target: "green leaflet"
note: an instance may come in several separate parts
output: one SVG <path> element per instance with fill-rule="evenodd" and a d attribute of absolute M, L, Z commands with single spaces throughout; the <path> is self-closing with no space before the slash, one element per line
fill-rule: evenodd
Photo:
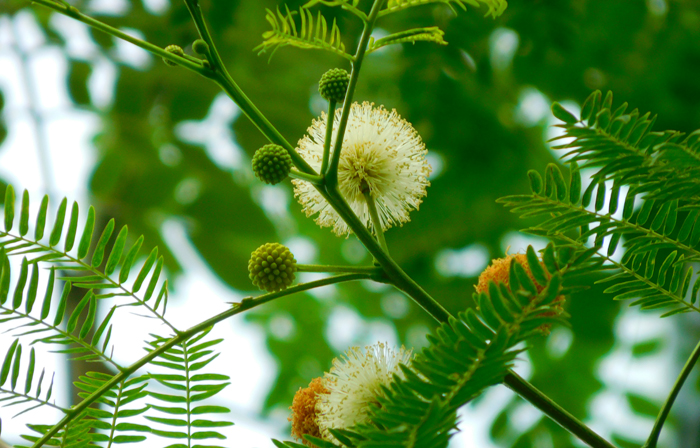
<path fill-rule="evenodd" d="M 425 5 L 427 3 L 436 3 L 448 5 L 456 14 L 456 9 L 451 5 L 455 4 L 463 10 L 466 10 L 467 5 L 478 9 L 482 4 L 488 8 L 484 16 L 491 16 L 495 18 L 499 16 L 505 11 L 508 3 L 504 0 L 388 0 L 386 6 L 380 13 L 380 17 L 389 14 L 413 7 Z"/>
<path fill-rule="evenodd" d="M 696 247 L 700 239 L 700 225 L 696 225 L 700 212 L 700 158 L 699 131 L 694 132 L 685 137 L 677 131 L 651 132 L 655 118 L 635 110 L 629 112 L 627 103 L 613 109 L 613 95 L 609 91 L 603 100 L 601 92 L 596 91 L 583 104 L 580 120 L 557 104 L 553 107 L 555 115 L 563 121 L 564 135 L 556 138 L 569 138 L 570 142 L 555 148 L 566 151 L 566 159 L 571 165 L 570 193 L 568 198 L 556 193 L 563 180 L 557 180 L 556 170 L 549 165 L 545 174 L 544 189 L 534 188 L 531 196 L 508 196 L 498 201 L 525 217 L 540 217 L 539 224 L 529 229 L 530 233 L 545 236 L 558 243 L 582 249 L 592 242 L 597 248 L 595 258 L 599 260 L 598 270 L 616 268 L 615 285 L 607 289 L 618 300 L 633 300 L 632 304 L 647 309 L 671 309 L 663 317 L 690 311 L 700 311 L 695 304 L 700 285 L 686 273 L 685 264 L 700 259 L 700 251 Z M 595 170 L 590 183 L 579 200 L 579 173 L 584 168 Z M 627 188 L 621 214 L 619 208 L 622 192 Z M 623 259 L 615 258 L 617 251 L 624 251 Z M 642 199 L 640 207 L 635 211 L 636 198 Z M 541 176 L 529 173 L 531 181 Z"/>
<path fill-rule="evenodd" d="M 385 46 L 403 43 L 415 43 L 420 41 L 431 42 L 441 45 L 447 45 L 447 42 L 443 40 L 444 32 L 438 26 L 418 28 L 395 33 L 377 40 L 371 39 L 367 53 L 370 53 L 379 49 Z"/>

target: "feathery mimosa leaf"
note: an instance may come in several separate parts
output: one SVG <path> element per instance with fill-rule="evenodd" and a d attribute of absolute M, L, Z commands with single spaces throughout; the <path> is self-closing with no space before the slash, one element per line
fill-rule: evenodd
<path fill-rule="evenodd" d="M 35 302 L 38 288 L 39 274 L 39 268 L 37 264 L 32 265 L 32 271 L 29 284 L 25 306 L 26 313 L 28 314 L 32 311 L 34 303 Z"/>
<path fill-rule="evenodd" d="M 13 297 L 13 309 L 17 309 L 21 305 L 23 297 L 24 290 L 26 283 L 28 272 L 28 264 L 27 259 L 25 256 L 22 261 L 19 278 L 17 281 Z"/>
<path fill-rule="evenodd" d="M 441 45 L 447 45 L 447 42 L 443 38 L 445 32 L 436 26 L 431 27 L 418 28 L 399 32 L 375 40 L 371 38 L 367 52 L 368 54 L 386 46 L 403 43 L 415 43 L 420 41 L 431 42 Z"/>
<path fill-rule="evenodd" d="M 454 4 L 458 6 L 463 10 L 467 10 L 466 5 L 472 6 L 478 9 L 482 3 L 488 8 L 484 16 L 491 16 L 495 18 L 501 15 L 507 7 L 507 2 L 504 0 L 388 0 L 385 8 L 379 13 L 379 17 L 412 7 L 433 3 L 439 3 L 449 6 L 453 12 L 457 12 L 452 5 Z"/>
<path fill-rule="evenodd" d="M 144 281 L 154 264 L 158 256 L 158 249 L 156 246 L 151 252 L 148 257 L 141 269 L 134 283 L 133 289 L 134 293 L 139 291 Z"/>
<path fill-rule="evenodd" d="M 329 35 L 327 21 L 319 11 L 315 18 L 308 8 L 301 8 L 298 13 L 296 11 L 292 12 L 286 7 L 286 13 L 282 13 L 278 8 L 276 12 L 267 9 L 266 19 L 273 29 L 263 33 L 263 42 L 253 49 L 260 54 L 271 50 L 271 57 L 278 48 L 289 45 L 303 49 L 316 49 L 328 51 L 353 61 L 355 57 L 345 52 L 345 46 L 342 41 L 339 29 L 334 19 Z M 297 25 L 294 19 L 295 14 L 300 17 L 300 28 L 297 32 Z"/>
<path fill-rule="evenodd" d="M 130 270 L 143 243 L 144 239 L 142 234 L 132 246 L 128 252 L 126 256 L 119 275 L 119 283 L 125 283 L 129 276 Z"/>

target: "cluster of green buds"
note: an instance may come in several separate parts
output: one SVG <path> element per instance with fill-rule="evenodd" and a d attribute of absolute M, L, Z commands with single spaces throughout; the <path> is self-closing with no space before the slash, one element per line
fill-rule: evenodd
<path fill-rule="evenodd" d="M 269 144 L 258 149 L 255 154 L 252 161 L 253 172 L 258 179 L 267 184 L 274 185 L 285 179 L 290 173 L 292 166 L 292 159 L 286 150 L 279 145 Z"/>
<path fill-rule="evenodd" d="M 290 154 L 282 147 L 275 144 L 269 144 L 260 148 L 256 151 L 252 160 L 252 166 L 255 176 L 261 181 L 270 185 L 274 185 L 279 183 L 288 177 L 293 167 L 293 163 Z M 319 83 L 319 91 L 322 97 L 328 101 L 334 103 L 341 102 L 344 100 L 349 84 L 350 76 L 346 70 L 336 68 L 329 70 L 323 74 Z M 206 52 L 205 43 L 202 41 L 195 41 L 194 51 L 198 53 Z"/>
<path fill-rule="evenodd" d="M 196 55 L 208 56 L 209 50 L 208 44 L 202 39 L 196 39 L 192 45 L 192 49 Z M 169 45 L 164 49 L 165 51 L 181 57 L 186 57 L 192 59 L 191 57 L 185 55 L 183 48 L 178 45 Z M 167 59 L 163 58 L 164 63 L 170 66 L 177 66 L 177 63 Z M 207 60 L 200 61 L 206 66 L 209 64 Z"/>
<path fill-rule="evenodd" d="M 291 285 L 295 279 L 295 275 L 297 262 L 290 250 L 284 245 L 277 243 L 266 243 L 258 248 L 252 253 L 248 264 L 249 276 L 254 285 L 263 290 L 270 292 L 281 291 Z"/>
<path fill-rule="evenodd" d="M 319 93 L 324 99 L 330 102 L 341 103 L 344 101 L 349 84 L 350 76 L 346 70 L 337 68 L 329 70 L 323 74 L 319 83 Z"/>

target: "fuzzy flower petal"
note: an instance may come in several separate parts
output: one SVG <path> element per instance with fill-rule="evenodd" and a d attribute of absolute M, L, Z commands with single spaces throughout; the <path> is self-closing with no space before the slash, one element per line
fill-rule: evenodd
<path fill-rule="evenodd" d="M 318 394 L 318 401 L 316 405 L 317 421 L 321 434 L 325 440 L 335 441 L 328 429 L 344 429 L 363 422 L 367 419 L 371 406 L 377 403 L 375 396 L 380 392 L 380 385 L 389 386 L 392 381 L 392 375 L 396 374 L 401 378 L 405 377 L 398 364 L 410 365 L 412 358 L 412 351 L 402 347 L 396 350 L 383 343 L 377 343 L 362 350 L 358 347 L 354 347 L 347 351 L 343 359 L 335 359 L 330 373 L 326 373 L 323 379 L 325 388 L 328 392 Z"/>
<path fill-rule="evenodd" d="M 368 189 L 376 204 L 381 225 L 383 230 L 409 221 L 409 211 L 418 208 L 430 184 L 427 178 L 432 169 L 425 159 L 427 152 L 425 146 L 413 127 L 398 115 L 395 110 L 389 111 L 382 107 L 375 108 L 373 104 L 366 102 L 362 104 L 354 103 L 351 108 L 338 167 L 338 179 L 340 191 L 361 221 L 371 229 L 372 225 L 368 206 L 362 189 Z M 294 178 L 295 194 L 308 216 L 317 215 L 316 221 L 321 227 L 331 226 L 336 234 L 345 235 L 350 231 L 347 225 L 310 183 Z M 306 136 L 299 141 L 297 152 L 317 171 L 321 169 L 327 116 L 323 113 L 320 119 L 314 120 Z M 335 114 L 334 121 L 333 142 L 336 136 L 342 112 L 339 108 Z"/>

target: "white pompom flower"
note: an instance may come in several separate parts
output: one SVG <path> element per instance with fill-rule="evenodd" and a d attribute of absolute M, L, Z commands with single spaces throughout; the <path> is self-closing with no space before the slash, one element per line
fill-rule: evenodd
<path fill-rule="evenodd" d="M 410 123 L 400 117 L 395 110 L 388 111 L 382 106 L 376 107 L 371 103 L 365 102 L 361 104 L 354 103 L 351 108 L 344 137 L 338 168 L 338 181 L 340 192 L 360 219 L 368 228 L 373 229 L 370 213 L 363 189 L 368 189 L 376 205 L 382 230 L 408 222 L 410 210 L 418 209 L 430 183 L 427 178 L 432 170 L 426 159 L 427 150 L 420 137 Z M 307 216 L 318 215 L 316 222 L 322 227 L 331 226 L 336 234 L 344 235 L 350 232 L 346 223 L 309 182 L 294 179 L 295 193 Z M 318 120 L 314 120 L 306 135 L 299 141 L 297 151 L 317 172 L 321 169 L 327 118 L 325 113 Z M 342 112 L 340 108 L 335 112 L 332 142 L 335 142 Z"/>
<path fill-rule="evenodd" d="M 381 393 L 380 386 L 390 386 L 394 374 L 404 380 L 405 376 L 399 367 L 399 363 L 410 367 L 413 356 L 411 350 L 406 350 L 403 346 L 399 349 L 393 349 L 383 342 L 365 347 L 364 351 L 357 346 L 348 350 L 342 359 L 334 358 L 332 370 L 323 377 L 323 384 L 327 393 L 318 394 L 318 400 L 316 404 L 316 420 L 322 437 L 326 440 L 335 442 L 335 438 L 330 434 L 329 429 L 345 429 L 366 421 L 372 406 L 378 404 L 376 397 Z"/>

